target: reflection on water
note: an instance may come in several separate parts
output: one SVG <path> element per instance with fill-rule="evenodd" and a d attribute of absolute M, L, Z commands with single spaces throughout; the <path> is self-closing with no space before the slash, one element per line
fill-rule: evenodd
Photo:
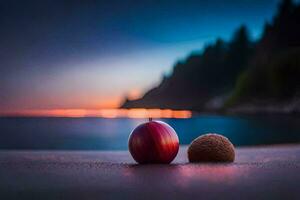
<path fill-rule="evenodd" d="M 139 124 L 148 120 L 146 119 L 114 118 L 114 119 L 101 118 L 0 118 L 0 131 L 1 135 L 0 148 L 5 149 L 90 149 L 113 150 L 123 150 L 127 149 L 127 142 L 130 132 Z M 214 132 L 222 134 L 228 137 L 236 146 L 245 145 L 271 144 L 284 143 L 295 143 L 300 142 L 300 118 L 289 116 L 262 116 L 240 117 L 218 116 L 201 116 L 185 119 L 161 119 L 173 126 L 178 134 L 181 144 L 188 144 L 195 138 L 203 133 Z"/>
<path fill-rule="evenodd" d="M 85 117 L 90 117 L 113 118 L 150 118 L 148 117 L 155 118 L 189 118 L 192 116 L 192 112 L 187 110 L 182 110 L 160 109 L 151 109 L 137 108 L 135 109 L 52 109 L 46 110 L 48 109 L 42 110 L 25 110 L 16 112 L 2 113 L 0 110 L 0 116 L 17 116 L 22 117 L 20 116 L 26 117 L 30 116 L 31 117 L 70 117 L 74 118 Z"/>

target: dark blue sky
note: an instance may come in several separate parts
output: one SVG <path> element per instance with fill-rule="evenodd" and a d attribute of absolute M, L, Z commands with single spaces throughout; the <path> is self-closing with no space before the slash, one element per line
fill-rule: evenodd
<path fill-rule="evenodd" d="M 80 0 L 68 1 L 64 0 L 22 1 L 0 1 L 0 108 L 3 112 L 24 109 L 65 108 L 96 108 L 117 106 L 126 93 L 135 98 L 148 88 L 158 83 L 163 73 L 169 73 L 172 66 L 178 59 L 182 59 L 194 50 L 201 50 L 204 44 L 213 41 L 218 37 L 229 39 L 234 30 L 242 24 L 246 24 L 253 38 L 258 38 L 266 20 L 270 21 L 277 8 L 278 0 L 211 0 L 207 1 L 175 0 L 146 0 L 142 1 L 126 0 L 112 1 Z"/>

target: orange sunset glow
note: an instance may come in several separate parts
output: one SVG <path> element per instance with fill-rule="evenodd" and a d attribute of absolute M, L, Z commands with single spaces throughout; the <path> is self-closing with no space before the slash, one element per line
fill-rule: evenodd
<path fill-rule="evenodd" d="M 187 110 L 182 110 L 160 109 L 147 109 L 140 108 L 136 109 L 99 109 L 95 110 L 89 109 L 54 109 L 32 110 L 24 110 L 16 112 L 2 113 L 3 116 L 16 116 L 37 117 L 90 117 L 113 118 L 169 118 L 188 118 L 192 117 L 192 112 Z"/>

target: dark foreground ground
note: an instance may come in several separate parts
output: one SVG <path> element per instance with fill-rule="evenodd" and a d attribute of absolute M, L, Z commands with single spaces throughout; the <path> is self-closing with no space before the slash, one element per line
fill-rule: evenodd
<path fill-rule="evenodd" d="M 235 164 L 188 164 L 185 154 L 186 148 L 182 147 L 175 161 L 170 165 L 136 165 L 127 152 L 68 151 L 0 151 L 0 199 L 98 199 L 220 199 L 300 199 L 300 145 L 291 145 L 287 146 L 281 146 L 246 148 L 237 148 Z"/>

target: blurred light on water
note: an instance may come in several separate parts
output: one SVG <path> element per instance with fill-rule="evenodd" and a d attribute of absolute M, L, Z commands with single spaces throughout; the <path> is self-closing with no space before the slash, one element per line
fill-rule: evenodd
<path fill-rule="evenodd" d="M 0 115 L 5 116 L 11 116 L 40 117 L 74 117 L 72 118 L 81 117 L 90 117 L 113 118 L 169 118 L 188 118 L 192 117 L 192 112 L 187 110 L 182 110 L 160 109 L 149 109 L 138 108 L 134 109 L 52 109 L 46 110 L 48 109 L 40 110 L 25 110 L 16 112 L 6 113 L 0 113 Z"/>

